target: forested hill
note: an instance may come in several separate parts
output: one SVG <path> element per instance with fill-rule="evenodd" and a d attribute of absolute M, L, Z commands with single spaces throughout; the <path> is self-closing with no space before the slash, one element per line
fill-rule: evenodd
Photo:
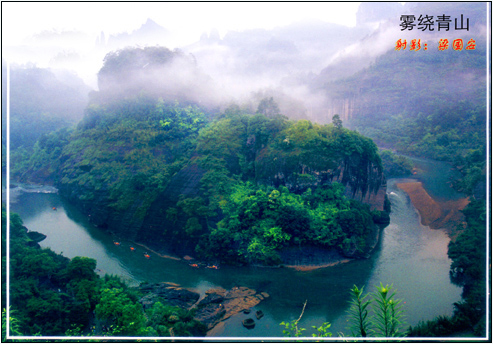
<path fill-rule="evenodd" d="M 292 245 L 313 245 L 337 250 L 342 254 L 355 257 L 367 254 L 373 248 L 378 231 L 374 223 L 388 220 L 385 204 L 385 179 L 377 147 L 371 140 L 343 127 L 340 119 L 335 115 L 333 124 L 321 125 L 305 120 L 294 122 L 281 115 L 277 103 L 270 97 L 260 101 L 255 112 L 232 104 L 224 112 L 201 107 L 204 87 L 193 77 L 201 74 L 191 59 L 179 52 L 158 47 L 150 48 L 129 48 L 109 54 L 98 75 L 100 91 L 92 93 L 84 117 L 76 128 L 60 130 L 44 136 L 39 140 L 30 159 L 23 162 L 25 168 L 13 177 L 26 181 L 53 182 L 59 189 L 61 194 L 79 206 L 96 225 L 113 233 L 116 241 L 122 237 L 180 254 L 194 254 L 203 258 L 241 263 L 281 264 L 280 251 Z"/>
<path fill-rule="evenodd" d="M 79 205 L 95 224 L 114 233 L 116 239 L 122 237 L 183 253 L 196 254 L 203 258 L 242 263 L 280 264 L 279 250 L 290 245 L 313 245 L 335 249 L 349 256 L 365 255 L 372 248 L 377 230 L 373 222 L 382 220 L 384 197 L 375 200 L 376 194 L 385 195 L 385 181 L 377 148 L 371 140 L 342 127 L 340 122 L 322 126 L 307 121 L 291 122 L 279 114 L 246 114 L 234 106 L 213 118 L 204 114 L 198 107 L 165 104 L 162 100 L 142 96 L 88 108 L 86 116 L 75 131 L 54 132 L 37 145 L 31 163 L 33 173 L 45 172 L 44 178 L 52 178 L 62 195 Z M 378 210 L 371 211 L 369 207 L 350 198 L 372 198 Z M 266 100 L 260 110 L 276 105 Z"/>
<path fill-rule="evenodd" d="M 141 93 L 156 98 L 161 97 L 168 102 L 178 101 L 182 104 L 197 104 L 203 108 L 211 109 L 216 107 L 221 100 L 220 94 L 214 80 L 199 68 L 193 55 L 177 50 L 172 51 L 164 47 L 154 46 L 153 47 L 137 48 L 129 47 L 108 53 L 104 59 L 104 63 L 98 74 L 98 92 L 91 93 L 91 103 L 108 103 L 128 97 L 133 97 Z"/>

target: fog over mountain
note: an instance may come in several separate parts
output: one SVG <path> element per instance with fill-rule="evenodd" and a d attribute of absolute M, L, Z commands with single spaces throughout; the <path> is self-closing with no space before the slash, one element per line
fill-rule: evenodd
<path fill-rule="evenodd" d="M 352 27 L 318 21 L 302 21 L 270 29 L 253 29 L 242 31 L 230 31 L 221 37 L 217 30 L 206 31 L 192 44 L 180 45 L 175 34 L 166 28 L 166 24 L 154 22 L 152 15 L 139 27 L 116 34 L 109 34 L 101 30 L 97 35 L 76 31 L 43 31 L 7 49 L 13 68 L 25 67 L 27 62 L 43 68 L 74 70 L 94 91 L 101 87 L 101 81 L 97 76 L 107 55 L 129 47 L 143 47 L 161 46 L 179 52 L 191 69 L 168 65 L 165 70 L 141 70 L 147 83 L 160 86 L 154 90 L 165 89 L 169 97 L 176 96 L 178 101 L 196 101 L 210 108 L 223 108 L 232 102 L 247 104 L 254 110 L 261 97 L 274 97 L 282 112 L 291 118 L 306 118 L 327 120 L 332 97 L 322 85 L 338 79 L 346 78 L 369 66 L 381 55 L 394 48 L 398 38 L 410 41 L 414 38 L 437 41 L 437 31 L 400 30 L 400 16 L 404 14 L 426 14 L 436 16 L 445 13 L 455 19 L 462 14 L 471 20 L 470 30 L 463 32 L 458 31 L 440 32 L 440 38 L 452 39 L 463 34 L 480 38 L 485 36 L 485 5 L 477 3 L 361 3 L 356 16 L 356 26 Z M 198 97 L 190 94 L 195 92 L 199 92 Z M 171 93 L 173 87 L 178 89 Z"/>

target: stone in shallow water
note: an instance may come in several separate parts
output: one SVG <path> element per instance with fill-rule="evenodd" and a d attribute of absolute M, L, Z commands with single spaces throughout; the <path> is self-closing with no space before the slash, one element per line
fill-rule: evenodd
<path fill-rule="evenodd" d="M 198 307 L 195 319 L 203 322 L 207 327 L 209 331 L 218 324 L 235 315 L 241 312 L 250 313 L 250 309 L 258 305 L 265 297 L 269 297 L 267 293 L 262 294 L 255 291 L 255 290 L 244 287 L 235 287 L 230 290 L 226 290 L 222 288 L 217 288 L 206 291 L 207 306 Z M 211 309 L 215 304 L 216 311 L 212 314 Z M 221 303 L 213 302 L 213 301 L 222 299 Z M 198 303 L 204 305 L 202 301 Z"/>
<path fill-rule="evenodd" d="M 247 328 L 247 329 L 251 329 L 255 327 L 255 323 L 253 318 L 248 318 L 242 321 L 243 326 Z"/>

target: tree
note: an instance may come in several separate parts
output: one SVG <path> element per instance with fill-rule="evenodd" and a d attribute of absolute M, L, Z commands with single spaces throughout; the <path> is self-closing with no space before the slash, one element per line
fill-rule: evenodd
<path fill-rule="evenodd" d="M 280 115 L 280 111 L 278 105 L 274 100 L 273 97 L 269 97 L 271 98 L 263 98 L 260 102 L 258 106 L 257 111 L 258 114 L 262 114 L 269 118 L 273 118 L 279 115 Z"/>
<path fill-rule="evenodd" d="M 338 129 L 342 129 L 343 125 L 343 123 L 338 114 L 335 114 L 332 119 L 332 122 L 334 126 Z"/>
<path fill-rule="evenodd" d="M 69 263 L 66 270 L 66 274 L 68 279 L 73 280 L 84 280 L 82 279 L 90 280 L 94 280 L 98 278 L 97 274 L 95 272 L 96 267 L 97 263 L 95 259 L 84 257 L 77 256 L 72 259 Z"/>
<path fill-rule="evenodd" d="M 101 298 L 99 303 L 96 307 L 96 316 L 100 319 L 105 320 L 114 325 L 120 328 L 123 335 L 139 335 L 144 328 L 146 322 L 141 305 L 133 302 L 125 292 L 120 288 L 106 288 L 101 291 Z"/>

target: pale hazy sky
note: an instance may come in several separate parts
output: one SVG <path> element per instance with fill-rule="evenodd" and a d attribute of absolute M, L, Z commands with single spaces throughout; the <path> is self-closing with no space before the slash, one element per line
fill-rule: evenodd
<path fill-rule="evenodd" d="M 172 3 L 106 2 L 102 3 L 94 2 L 3 2 L 2 7 L 2 44 L 7 46 L 19 44 L 21 40 L 35 33 L 46 30 L 65 31 L 79 31 L 96 34 L 103 31 L 108 35 L 123 32 L 130 32 L 138 28 L 149 18 L 176 34 L 181 33 L 184 39 L 194 41 L 198 39 L 202 33 L 216 27 L 222 36 L 229 30 L 243 30 L 251 28 L 271 28 L 302 20 L 320 20 L 353 27 L 356 22 L 355 14 L 359 5 L 359 2 L 305 3 L 200 3 Z"/>

